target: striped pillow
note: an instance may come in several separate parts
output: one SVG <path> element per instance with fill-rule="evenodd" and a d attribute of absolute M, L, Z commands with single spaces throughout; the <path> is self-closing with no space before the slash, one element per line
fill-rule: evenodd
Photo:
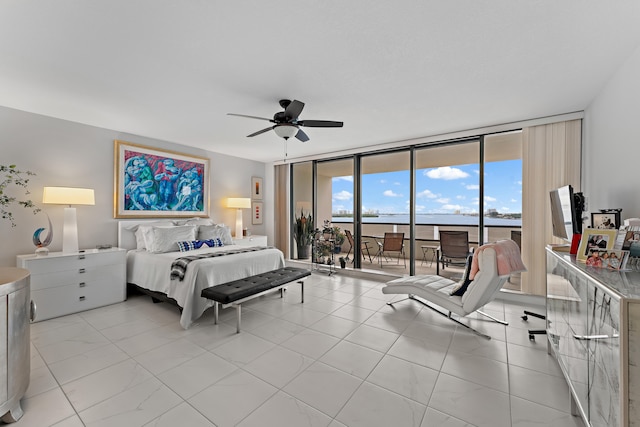
<path fill-rule="evenodd" d="M 220 238 L 216 238 L 214 239 L 201 240 L 185 241 L 177 242 L 179 248 L 181 252 L 185 252 L 203 247 L 218 247 L 225 246 Z"/>

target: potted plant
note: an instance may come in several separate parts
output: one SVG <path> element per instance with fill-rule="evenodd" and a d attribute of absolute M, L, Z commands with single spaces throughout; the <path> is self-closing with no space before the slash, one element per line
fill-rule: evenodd
<path fill-rule="evenodd" d="M 1 218 L 11 221 L 12 228 L 16 226 L 15 220 L 11 208 L 14 203 L 25 208 L 32 209 L 34 215 L 41 210 L 35 206 L 31 200 L 23 198 L 19 199 L 15 196 L 5 193 L 6 189 L 14 186 L 23 187 L 25 197 L 30 194 L 27 187 L 29 181 L 28 177 L 36 174 L 29 171 L 22 171 L 16 168 L 16 165 L 0 165 L 0 212 Z"/>
<path fill-rule="evenodd" d="M 303 210 L 301 208 L 301 213 L 299 217 L 296 216 L 293 226 L 293 233 L 297 248 L 297 259 L 305 259 L 309 258 L 309 248 L 312 242 L 313 237 L 315 233 L 313 222 L 313 218 L 311 214 L 305 215 Z"/>
<path fill-rule="evenodd" d="M 340 227 L 334 226 L 333 229 L 333 234 L 335 241 L 335 245 L 334 252 L 336 253 L 340 253 L 341 251 L 341 247 L 344 242 L 346 238 L 346 234 L 341 231 Z"/>

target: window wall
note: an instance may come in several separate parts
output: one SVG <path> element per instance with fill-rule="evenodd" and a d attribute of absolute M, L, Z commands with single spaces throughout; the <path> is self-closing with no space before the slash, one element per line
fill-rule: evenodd
<path fill-rule="evenodd" d="M 414 146 L 383 152 L 357 154 L 349 157 L 296 164 L 292 165 L 292 203 L 296 216 L 300 216 L 301 207 L 313 212 L 317 227 L 322 227 L 323 221 L 329 219 L 344 231 L 349 230 L 356 240 L 353 248 L 347 241 L 340 256 L 350 256 L 347 268 L 386 269 L 397 274 L 426 274 L 435 272 L 434 256 L 439 244 L 439 231 L 444 230 L 464 230 L 468 232 L 471 247 L 490 241 L 511 237 L 511 230 L 519 231 L 521 226 L 522 198 L 522 143 L 520 131 L 419 146 Z M 395 252 L 386 257 L 375 257 L 388 232 L 404 233 L 404 262 L 401 253 Z M 369 252 L 355 257 L 360 248 Z"/>

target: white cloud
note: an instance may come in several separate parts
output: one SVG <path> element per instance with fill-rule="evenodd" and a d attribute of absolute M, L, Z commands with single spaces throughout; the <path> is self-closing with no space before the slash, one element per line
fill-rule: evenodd
<path fill-rule="evenodd" d="M 436 200 L 438 203 L 442 203 L 444 204 L 449 203 L 450 199 L 448 198 L 440 198 Z"/>
<path fill-rule="evenodd" d="M 462 210 L 464 206 L 451 204 L 446 204 L 441 207 L 441 208 L 445 210 L 449 210 L 453 211 L 458 210 Z"/>
<path fill-rule="evenodd" d="M 353 182 L 353 176 L 345 176 L 341 177 L 333 177 L 333 180 L 338 181 L 342 180 L 343 181 Z"/>
<path fill-rule="evenodd" d="M 510 210 L 510 208 L 508 207 L 501 207 L 500 210 L 502 212 L 509 212 Z"/>
<path fill-rule="evenodd" d="M 403 197 L 403 195 L 401 194 L 396 193 L 391 190 L 387 190 L 383 192 L 383 195 L 387 197 Z"/>
<path fill-rule="evenodd" d="M 353 196 L 353 194 L 345 190 L 343 190 L 333 195 L 333 198 L 337 200 L 351 200 Z"/>
<path fill-rule="evenodd" d="M 427 189 L 424 190 L 424 191 L 417 193 L 417 197 L 422 198 L 420 197 L 433 198 L 437 198 L 438 196 L 429 190 Z"/>
<path fill-rule="evenodd" d="M 465 178 L 469 176 L 469 174 L 461 170 L 461 169 L 449 167 L 440 167 L 435 169 L 431 169 L 424 172 L 424 175 L 430 178 L 435 179 L 451 180 Z"/>
<path fill-rule="evenodd" d="M 489 202 L 493 202 L 497 201 L 497 199 L 493 197 L 489 196 L 485 196 L 484 199 L 485 201 Z"/>
<path fill-rule="evenodd" d="M 423 212 L 426 208 L 425 206 L 421 205 L 416 205 L 415 208 L 416 212 Z"/>
<path fill-rule="evenodd" d="M 463 200 L 467 198 L 463 195 L 458 195 L 457 194 L 456 199 L 461 200 Z"/>
<path fill-rule="evenodd" d="M 381 179 L 379 182 L 383 184 L 387 182 L 385 179 Z"/>
<path fill-rule="evenodd" d="M 519 201 L 515 199 L 513 199 L 509 200 L 513 203 L 517 203 Z"/>
<path fill-rule="evenodd" d="M 477 190 L 481 187 L 479 185 L 475 184 L 468 184 L 470 185 L 466 185 L 466 189 L 469 190 Z"/>

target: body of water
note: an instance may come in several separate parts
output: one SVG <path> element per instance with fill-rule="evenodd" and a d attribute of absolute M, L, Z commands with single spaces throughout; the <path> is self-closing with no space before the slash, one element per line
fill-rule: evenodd
<path fill-rule="evenodd" d="M 473 226 L 478 224 L 479 219 L 477 216 L 454 214 L 416 214 L 416 225 L 464 225 Z M 376 217 L 365 217 L 361 220 L 364 223 L 403 224 L 409 224 L 409 214 L 381 214 Z M 484 226 L 502 226 L 521 227 L 522 223 L 521 219 L 509 219 L 488 217 L 484 216 Z M 332 217 L 332 223 L 352 223 L 354 218 L 346 217 Z"/>

